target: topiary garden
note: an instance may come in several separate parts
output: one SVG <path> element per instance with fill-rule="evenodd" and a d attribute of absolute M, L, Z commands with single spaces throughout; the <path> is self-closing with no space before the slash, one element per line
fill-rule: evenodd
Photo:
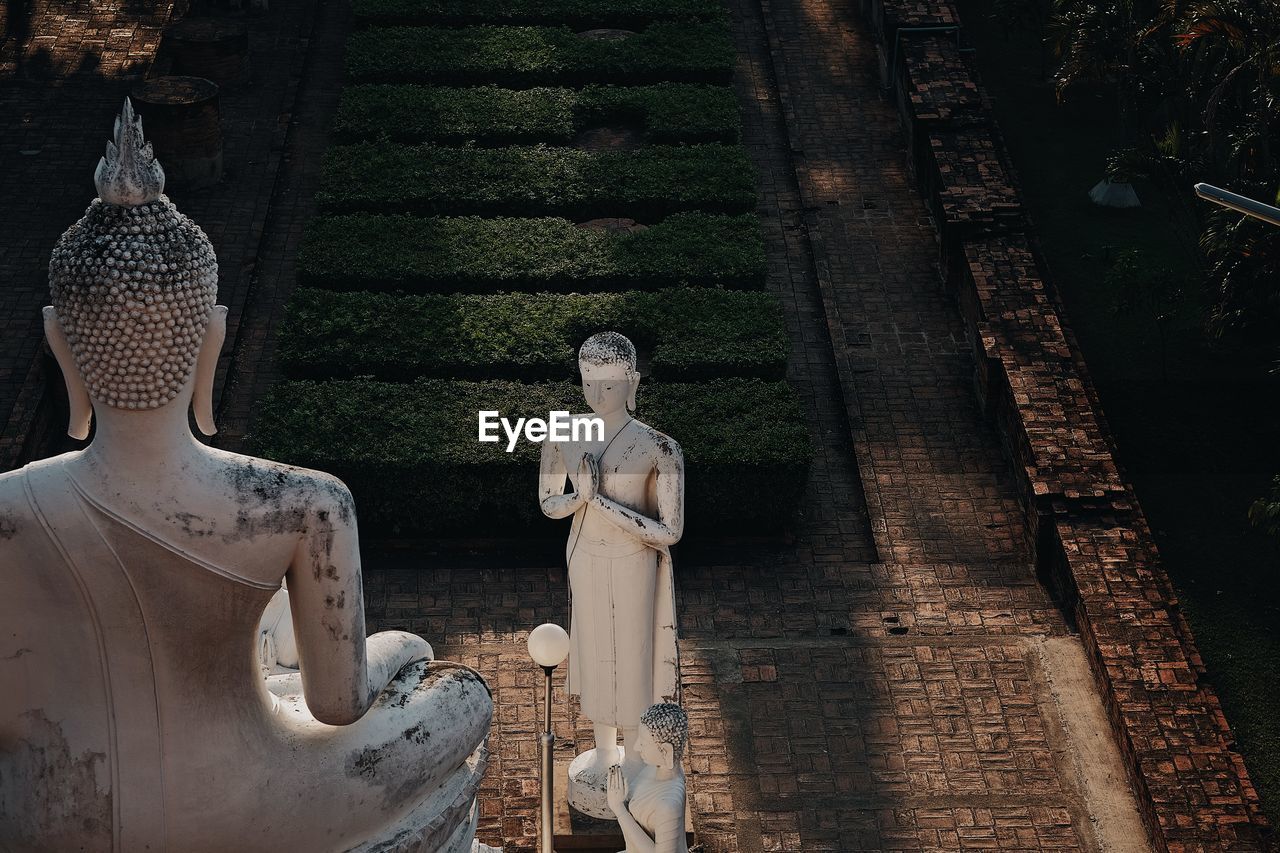
<path fill-rule="evenodd" d="M 764 289 L 766 262 L 755 206 L 755 171 L 740 144 L 726 11 L 714 0 L 356 0 L 346 63 L 347 79 L 322 169 L 317 208 L 298 256 L 299 281 L 279 335 L 278 356 L 286 376 L 262 403 L 249 439 L 261 455 L 337 473 L 353 489 L 363 530 L 377 535 L 457 535 L 481 527 L 497 536 L 549 531 L 536 506 L 537 446 L 523 441 L 513 450 L 476 440 L 478 411 L 495 409 L 511 419 L 586 409 L 577 383 L 576 347 L 593 332 L 612 328 L 633 338 L 642 356 L 637 416 L 680 441 L 686 461 L 688 530 L 692 536 L 781 531 L 802 497 L 812 452 L 798 400 L 783 379 L 789 346 L 780 301 Z"/>

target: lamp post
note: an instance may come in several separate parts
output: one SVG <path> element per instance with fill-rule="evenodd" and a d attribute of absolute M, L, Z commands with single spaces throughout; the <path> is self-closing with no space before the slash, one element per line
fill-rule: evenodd
<path fill-rule="evenodd" d="M 554 763 L 553 748 L 555 739 L 552 730 L 552 675 L 555 669 L 567 656 L 569 649 L 569 636 L 563 628 L 553 623 L 546 623 L 537 627 L 530 633 L 527 644 L 530 657 L 544 670 L 544 730 L 541 736 L 541 780 L 540 853 L 554 853 L 553 842 L 554 818 L 553 809 Z"/>
<path fill-rule="evenodd" d="M 1201 182 L 1194 185 L 1195 192 L 1200 197 L 1225 207 L 1280 227 L 1280 208 L 1229 191 L 1206 183 Z"/>

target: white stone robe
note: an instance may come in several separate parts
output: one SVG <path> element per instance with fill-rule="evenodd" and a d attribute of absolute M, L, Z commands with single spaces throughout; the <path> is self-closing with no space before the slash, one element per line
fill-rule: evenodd
<path fill-rule="evenodd" d="M 584 513 L 596 511 L 588 503 L 576 510 L 567 547 L 571 611 L 568 692 L 579 697 L 583 714 L 595 724 L 627 728 L 638 726 L 641 714 L 653 703 L 679 701 L 679 671 L 672 562 L 668 546 L 653 547 L 636 540 L 605 544 L 579 537 Z M 620 643 L 620 631 L 631 636 Z"/>

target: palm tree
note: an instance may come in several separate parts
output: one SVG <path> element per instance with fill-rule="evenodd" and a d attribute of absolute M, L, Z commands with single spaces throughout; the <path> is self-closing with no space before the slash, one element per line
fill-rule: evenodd
<path fill-rule="evenodd" d="M 1280 5 L 1273 0 L 1202 0 L 1187 6 L 1179 20 L 1175 42 L 1189 62 L 1188 96 L 1203 108 L 1204 144 L 1212 175 L 1248 195 L 1267 197 L 1276 194 L 1278 164 L 1273 160 L 1274 141 L 1280 129 Z M 1201 240 L 1216 304 L 1209 321 L 1210 332 L 1219 337 L 1229 330 L 1249 332 L 1280 321 L 1280 230 L 1227 211 L 1217 211 L 1207 221 Z"/>
<path fill-rule="evenodd" d="M 1102 86 L 1112 90 L 1116 96 L 1122 138 L 1130 142 L 1136 137 L 1143 116 L 1153 112 L 1181 89 L 1173 66 L 1177 61 L 1176 52 L 1169 50 L 1167 36 L 1171 21 L 1163 6 L 1153 0 L 1057 0 L 1055 13 L 1048 27 L 1048 40 L 1060 62 L 1055 81 L 1059 99 L 1064 100 L 1072 89 L 1081 86 Z"/>
<path fill-rule="evenodd" d="M 1209 279 L 1215 290 L 1215 305 L 1209 319 L 1209 331 L 1218 338 L 1228 331 L 1261 334 L 1263 343 L 1274 343 L 1274 330 L 1280 319 L 1280 229 L 1232 211 L 1222 210 L 1211 213 L 1199 243 L 1209 265 Z"/>
<path fill-rule="evenodd" d="M 1192 74 L 1188 76 L 1192 99 L 1204 107 L 1203 121 L 1209 135 L 1209 144 L 1220 156 L 1225 175 L 1263 181 L 1274 175 L 1273 140 L 1280 126 L 1280 5 L 1273 0 L 1209 0 L 1192 4 L 1183 11 L 1175 41 L 1191 61 Z"/>

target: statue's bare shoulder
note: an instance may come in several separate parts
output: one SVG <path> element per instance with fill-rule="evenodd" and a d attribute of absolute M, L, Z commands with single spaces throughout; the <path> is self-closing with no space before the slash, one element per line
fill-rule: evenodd
<path fill-rule="evenodd" d="M 20 517 L 29 513 L 30 506 L 25 479 L 30 471 L 45 467 L 56 467 L 78 453 L 74 451 L 32 462 L 23 467 L 0 473 L 0 540 L 12 538 L 12 533 L 6 534 L 6 530 L 12 528 Z"/>
<path fill-rule="evenodd" d="M 637 421 L 642 441 L 647 449 L 652 451 L 655 459 L 660 467 L 665 463 L 677 465 L 683 465 L 682 451 L 679 444 L 674 439 L 662 432 L 646 424 Z"/>
<path fill-rule="evenodd" d="M 221 470 L 221 492 L 232 500 L 238 512 L 280 514 L 290 518 L 346 526 L 355 525 L 355 507 L 350 489 L 337 476 L 316 470 L 260 458 L 211 449 L 209 454 Z"/>
<path fill-rule="evenodd" d="M 21 469 L 0 473 L 0 553 L 11 543 L 16 543 L 29 522 L 28 502 L 23 483 L 23 473 Z"/>
<path fill-rule="evenodd" d="M 349 488 L 335 476 L 314 470 L 211 448 L 197 479 L 204 488 L 203 496 L 151 505 L 147 515 L 166 524 L 194 553 L 220 554 L 222 564 L 240 568 L 240 573 L 271 582 L 280 579 L 292 562 L 301 542 L 332 542 L 335 533 L 342 532 L 354 539 L 356 523 L 355 506 Z"/>

